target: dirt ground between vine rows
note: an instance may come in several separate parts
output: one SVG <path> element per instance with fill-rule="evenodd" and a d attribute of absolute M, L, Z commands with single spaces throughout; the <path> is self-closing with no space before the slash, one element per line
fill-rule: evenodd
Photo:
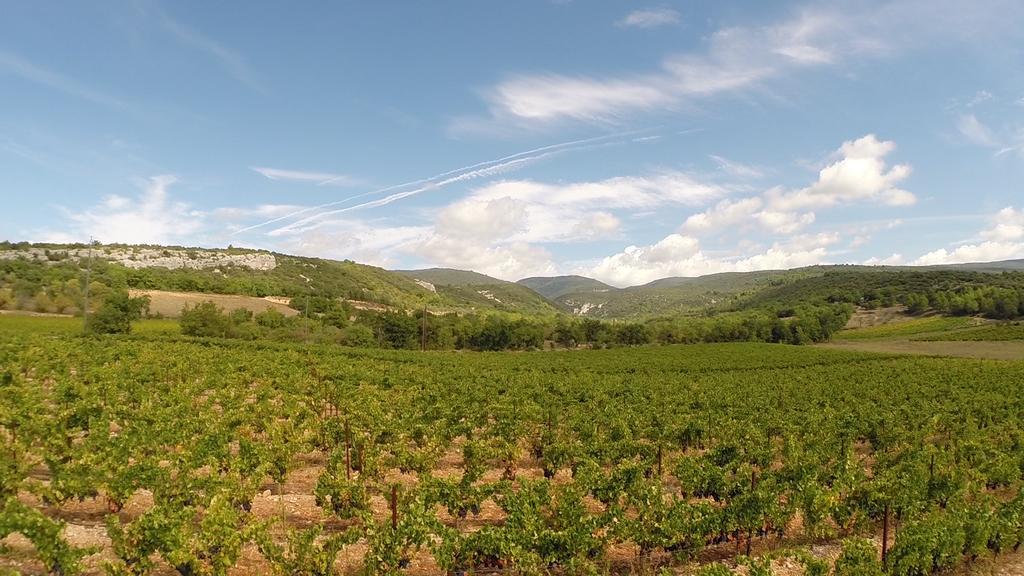
<path fill-rule="evenodd" d="M 932 341 L 880 340 L 847 340 L 816 344 L 817 347 L 844 350 L 935 356 L 940 356 L 1008 360 L 1024 360 L 1024 341 Z"/>
<path fill-rule="evenodd" d="M 313 492 L 324 465 L 323 455 L 311 454 L 298 457 L 296 465 L 281 485 L 265 484 L 252 502 L 252 514 L 258 519 L 283 519 L 273 529 L 276 539 L 282 539 L 287 531 L 324 522 L 328 529 L 343 529 L 344 524 L 316 505 Z M 24 503 L 43 508 L 50 516 L 66 521 L 65 537 L 72 545 L 97 548 L 97 552 L 84 559 L 85 574 L 90 576 L 104 574 L 104 565 L 116 559 L 104 523 L 109 513 L 104 496 L 54 507 L 45 507 L 35 497 L 24 493 L 18 496 Z M 20 574 L 47 574 L 41 564 L 34 559 L 31 542 L 14 533 L 0 542 L 7 550 L 0 549 L 0 575 L 8 568 Z M 841 550 L 838 540 L 812 542 L 798 536 L 781 540 L 773 537 L 755 540 L 752 552 L 756 556 L 786 547 L 803 547 L 818 557 L 834 560 Z M 994 561 L 988 559 L 957 569 L 956 574 L 999 576 L 1024 576 L 1024 549 L 1019 553 L 1004 555 Z M 629 545 L 617 545 L 607 551 L 603 572 L 610 574 L 654 573 L 652 566 L 638 562 L 636 547 Z M 691 574 L 700 564 L 722 560 L 731 566 L 738 549 L 733 542 L 703 550 L 695 561 L 671 566 L 674 574 Z M 233 576 L 253 576 L 271 573 L 272 568 L 262 557 L 254 545 L 245 546 L 236 565 L 229 573 Z M 503 512 L 492 500 L 483 502 L 479 515 L 460 520 L 458 528 L 474 532 L 486 525 L 501 523 Z M 358 574 L 367 546 L 362 541 L 343 549 L 334 566 L 339 574 Z M 153 505 L 152 493 L 140 491 L 131 497 L 119 513 L 123 521 L 132 521 Z M 428 551 L 424 550 L 411 558 L 411 565 L 405 573 L 415 576 L 435 576 L 443 573 Z M 461 473 L 461 455 L 456 445 L 440 461 L 435 476 L 454 477 Z M 784 558 L 773 561 L 773 569 L 778 576 L 800 576 L 804 571 L 796 560 Z M 522 478 L 542 478 L 544 473 L 530 458 L 524 458 L 518 464 L 517 475 Z M 392 483 L 409 486 L 417 482 L 416 476 L 392 470 L 386 474 L 384 485 Z M 388 503 L 381 494 L 371 497 L 372 512 L 379 521 L 389 517 Z M 174 576 L 178 573 L 164 562 L 153 573 L 159 576 Z M 484 481 L 498 480 L 502 472 L 499 468 L 485 473 Z M 437 516 L 444 522 L 454 526 L 455 520 L 440 508 Z M 788 534 L 801 534 L 801 525 L 798 517 L 788 529 Z M 569 480 L 568 471 L 562 471 L 555 478 L 556 482 Z M 667 558 L 654 558 L 659 567 Z M 599 510 L 599 504 L 591 502 L 592 511 Z M 875 536 L 875 545 L 880 549 L 880 536 Z M 741 566 L 737 571 L 743 575 L 746 571 Z"/>

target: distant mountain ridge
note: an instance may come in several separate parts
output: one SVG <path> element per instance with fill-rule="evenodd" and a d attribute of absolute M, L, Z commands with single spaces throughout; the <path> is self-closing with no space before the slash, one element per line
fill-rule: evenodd
<path fill-rule="evenodd" d="M 523 285 L 498 279 L 476 272 L 445 268 L 431 268 L 416 270 L 395 270 L 394 272 L 414 280 L 422 286 L 428 286 L 439 295 L 471 305 L 477 305 L 486 309 L 527 314 L 555 314 L 563 310 L 540 294 Z"/>
<path fill-rule="evenodd" d="M 616 288 L 598 280 L 576 275 L 525 278 L 512 283 L 477 272 L 447 268 L 391 271 L 346 260 L 340 261 L 237 248 L 217 249 L 145 245 L 97 245 L 91 251 L 96 268 L 110 267 L 130 288 L 255 296 L 302 297 L 309 295 L 363 301 L 406 310 L 430 307 L 433 313 L 499 312 L 528 315 L 570 314 L 606 319 L 637 319 L 663 315 L 694 314 L 761 305 L 791 304 L 840 292 L 904 281 L 920 287 L 922 282 L 955 279 L 956 275 L 927 276 L 926 272 L 953 272 L 977 274 L 1024 271 L 1024 259 L 995 262 L 918 267 L 898 266 L 824 265 L 794 269 L 712 274 L 699 277 L 668 277 L 638 286 Z M 66 280 L 80 277 L 91 249 L 83 244 L 39 244 L 0 242 L 0 272 L 7 269 L 13 278 L 42 266 L 61 269 Z"/>
<path fill-rule="evenodd" d="M 575 275 L 547 277 L 532 277 L 522 279 L 516 282 L 533 290 L 550 300 L 554 300 L 567 294 L 597 293 L 612 292 L 620 290 L 602 282 L 591 278 Z"/>
<path fill-rule="evenodd" d="M 577 315 L 606 319 L 640 318 L 660 315 L 697 313 L 711 308 L 724 309 L 731 307 L 749 306 L 754 302 L 765 303 L 783 294 L 780 287 L 792 285 L 831 273 L 844 272 L 852 274 L 875 272 L 927 272 L 956 271 L 986 273 L 997 273 L 1007 271 L 1024 271 L 1024 259 L 995 262 L 926 266 L 917 267 L 911 266 L 820 265 L 794 269 L 719 273 L 696 277 L 671 277 L 655 280 L 644 285 L 616 288 L 590 278 L 579 276 L 532 277 L 523 279 L 518 282 L 532 288 L 549 299 L 564 311 Z M 822 290 L 819 282 L 812 293 L 820 294 Z"/>

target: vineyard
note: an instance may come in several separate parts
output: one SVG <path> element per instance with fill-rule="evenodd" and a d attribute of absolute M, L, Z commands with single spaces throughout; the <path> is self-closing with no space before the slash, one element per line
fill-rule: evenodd
<path fill-rule="evenodd" d="M 902 357 L 770 344 L 714 344 L 545 353 L 480 353 L 379 351 L 207 339 L 96 338 L 19 330 L 0 333 L 0 572 L 115 574 L 592 574 L 650 571 L 722 573 L 715 561 L 740 562 L 752 576 L 771 573 L 770 557 L 790 556 L 809 574 L 839 574 L 918 576 L 1014 551 L 1024 539 L 1024 399 L 1021 362 Z M 810 546 L 825 541 L 843 549 L 837 560 L 816 557 Z"/>
<path fill-rule="evenodd" d="M 944 334 L 951 331 L 963 329 L 978 325 L 978 319 L 970 317 L 958 317 L 933 316 L 851 330 L 846 330 L 836 333 L 835 340 L 856 340 L 907 337 L 917 337 L 931 335 L 938 333 Z"/>
<path fill-rule="evenodd" d="M 1015 322 L 1009 323 L 980 326 L 975 328 L 945 333 L 923 335 L 917 339 L 921 340 L 942 341 L 1017 341 L 1024 340 L 1024 324 Z"/>

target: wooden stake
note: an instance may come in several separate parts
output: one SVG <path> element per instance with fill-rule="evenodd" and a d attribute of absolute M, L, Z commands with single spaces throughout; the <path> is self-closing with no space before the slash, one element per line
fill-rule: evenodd
<path fill-rule="evenodd" d="M 752 543 L 752 528 L 748 527 L 747 535 L 746 548 L 746 556 L 750 557 L 751 553 Z M 751 475 L 750 488 L 752 493 L 756 488 L 756 470 L 752 470 Z"/>
<path fill-rule="evenodd" d="M 888 550 L 889 528 L 890 508 L 890 504 L 886 503 L 883 520 L 883 528 L 882 541 L 881 558 L 882 564 L 885 565 L 887 560 Z"/>
<path fill-rule="evenodd" d="M 391 519 L 392 529 L 397 530 L 398 517 L 397 506 L 397 485 L 392 485 L 390 500 Z"/>
<path fill-rule="evenodd" d="M 657 470 L 659 481 L 662 477 L 663 450 L 659 443 L 657 451 Z"/>
<path fill-rule="evenodd" d="M 351 480 L 351 450 L 350 431 L 349 422 L 346 418 L 345 425 L 345 445 L 346 467 L 346 479 Z"/>

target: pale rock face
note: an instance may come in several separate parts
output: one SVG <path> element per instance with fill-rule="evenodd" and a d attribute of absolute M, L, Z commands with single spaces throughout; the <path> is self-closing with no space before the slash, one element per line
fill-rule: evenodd
<path fill-rule="evenodd" d="M 496 297 L 488 290 L 478 290 L 477 293 L 481 295 L 490 300 L 494 301 L 498 303 L 502 303 L 502 301 Z"/>
<path fill-rule="evenodd" d="M 182 269 L 207 269 L 233 266 L 262 271 L 273 270 L 277 264 L 273 254 L 258 252 L 239 254 L 229 254 L 221 251 L 196 249 L 192 250 L 136 248 L 107 248 L 100 246 L 91 251 L 91 257 L 117 263 L 133 269 L 151 268 Z M 26 258 L 39 261 L 47 261 L 48 257 L 44 248 L 31 248 L 27 250 L 8 250 L 0 251 L 0 259 L 9 259 Z M 75 261 L 86 261 L 90 256 L 90 250 L 88 248 L 52 249 L 50 253 Z"/>
<path fill-rule="evenodd" d="M 436 293 L 437 291 L 435 285 L 429 282 L 423 280 L 417 279 L 413 279 L 418 285 L 431 292 Z"/>
<path fill-rule="evenodd" d="M 598 303 L 571 301 L 567 301 L 566 304 L 572 307 L 573 315 L 584 316 L 589 314 L 590 312 L 602 309 L 605 304 L 604 302 Z"/>

